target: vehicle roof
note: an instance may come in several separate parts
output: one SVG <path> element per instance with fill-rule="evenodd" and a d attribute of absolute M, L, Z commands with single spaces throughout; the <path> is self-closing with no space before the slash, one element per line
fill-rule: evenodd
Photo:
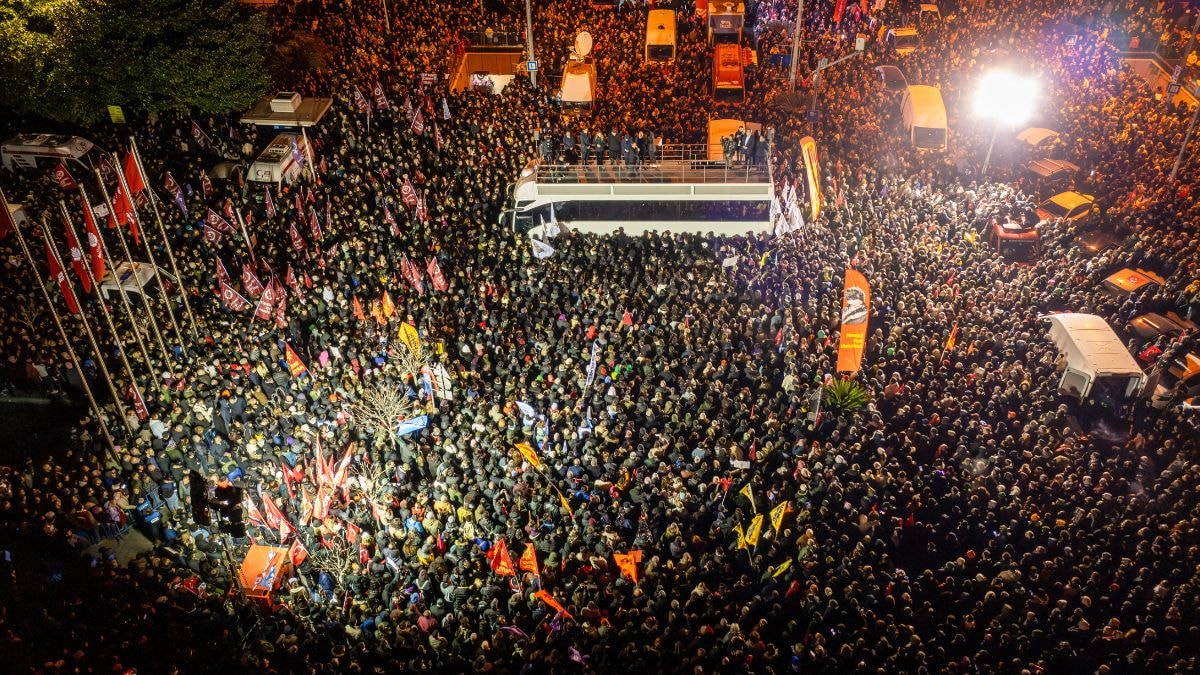
<path fill-rule="evenodd" d="M 900 27 L 891 29 L 893 35 L 901 36 L 918 35 L 918 30 L 914 27 Z"/>
<path fill-rule="evenodd" d="M 1087 195 L 1074 191 L 1066 191 L 1055 195 L 1046 200 L 1043 204 L 1048 202 L 1059 206 L 1069 211 L 1074 209 L 1079 206 L 1094 202 L 1095 198 L 1091 195 Z"/>
<path fill-rule="evenodd" d="M 1171 318 L 1158 313 L 1152 312 L 1135 317 L 1130 323 L 1136 327 L 1145 327 L 1145 333 L 1161 335 L 1162 334 L 1176 334 L 1183 331 L 1185 327 Z"/>
<path fill-rule="evenodd" d="M 1033 146 L 1037 146 L 1050 139 L 1057 138 L 1060 134 L 1056 131 L 1050 129 L 1037 127 L 1030 127 L 1019 132 L 1016 136 L 1016 138 Z"/>
<path fill-rule="evenodd" d="M 1080 167 L 1070 162 L 1064 160 L 1048 159 L 1041 159 L 1030 162 L 1027 168 L 1032 172 L 1043 177 L 1048 177 L 1061 172 L 1078 172 Z"/>
<path fill-rule="evenodd" d="M 1122 290 L 1131 293 L 1151 283 L 1164 284 L 1165 280 L 1160 276 L 1152 272 L 1142 269 L 1134 270 L 1125 268 L 1105 278 L 1105 282 Z"/>

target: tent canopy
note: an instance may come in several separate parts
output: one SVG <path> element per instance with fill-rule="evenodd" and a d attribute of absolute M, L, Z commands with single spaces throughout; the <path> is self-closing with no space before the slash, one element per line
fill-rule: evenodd
<path fill-rule="evenodd" d="M 1125 377 L 1136 378 L 1139 387 L 1145 377 L 1143 372 L 1117 335 L 1104 319 L 1096 315 L 1077 313 L 1046 314 L 1039 318 L 1050 323 L 1049 337 L 1066 357 L 1068 368 L 1087 376 L 1093 381 L 1102 377 Z"/>

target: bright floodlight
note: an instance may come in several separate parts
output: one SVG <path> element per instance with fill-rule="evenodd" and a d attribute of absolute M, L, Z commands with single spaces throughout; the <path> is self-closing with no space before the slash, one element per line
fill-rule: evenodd
<path fill-rule="evenodd" d="M 998 123 L 1017 125 L 1022 123 L 1032 116 L 1039 88 L 1037 81 L 1031 78 L 1017 76 L 1005 71 L 995 71 L 986 75 L 980 83 L 975 96 L 976 113 L 981 116 L 993 119 Z"/>

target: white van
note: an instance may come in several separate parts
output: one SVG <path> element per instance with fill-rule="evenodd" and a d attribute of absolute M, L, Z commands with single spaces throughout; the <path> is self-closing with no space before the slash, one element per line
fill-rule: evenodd
<path fill-rule="evenodd" d="M 944 150 L 947 145 L 947 115 L 945 106 L 939 90 L 935 87 L 926 85 L 909 85 L 905 93 L 902 103 L 902 114 L 905 131 L 915 148 L 929 150 Z"/>
<path fill-rule="evenodd" d="M 674 10 L 657 9 L 649 11 L 647 19 L 645 54 L 644 58 L 647 63 L 673 63 L 676 56 L 676 17 Z"/>
<path fill-rule="evenodd" d="M 92 152 L 96 147 L 91 141 L 78 136 L 51 134 L 20 134 L 4 142 L 0 149 L 0 157 L 5 168 L 11 170 L 49 170 L 61 162 L 65 162 L 70 168 L 90 172 L 93 167 L 91 158 Z"/>
<path fill-rule="evenodd" d="M 251 165 L 248 179 L 257 182 L 280 184 L 285 180 L 290 182 L 300 175 L 307 156 L 307 148 L 305 139 L 301 134 L 283 133 L 276 136 Z M 295 157 L 298 151 L 299 158 Z"/>

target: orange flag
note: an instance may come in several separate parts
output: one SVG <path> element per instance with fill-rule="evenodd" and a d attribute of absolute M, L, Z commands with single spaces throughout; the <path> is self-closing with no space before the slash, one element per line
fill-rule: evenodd
<path fill-rule="evenodd" d="M 385 290 L 382 299 L 382 312 L 385 318 L 390 319 L 393 315 L 395 310 L 395 306 L 389 292 Z"/>
<path fill-rule="evenodd" d="M 557 612 L 561 612 L 568 618 L 574 618 L 570 613 L 566 611 L 564 607 L 547 592 L 544 590 L 539 590 L 534 593 L 534 597 L 540 599 Z"/>
<path fill-rule="evenodd" d="M 538 565 L 535 548 L 532 543 L 527 543 L 525 549 L 518 562 L 519 569 L 528 571 L 540 577 L 540 571 Z"/>
<path fill-rule="evenodd" d="M 356 295 L 352 295 L 352 305 L 355 318 L 359 321 L 364 321 L 366 318 L 361 304 Z"/>
<path fill-rule="evenodd" d="M 511 558 L 506 544 L 501 537 L 487 554 L 492 569 L 497 575 L 504 576 L 515 576 L 515 572 Z"/>
<path fill-rule="evenodd" d="M 379 302 L 377 301 L 371 303 L 371 315 L 378 324 L 382 325 L 386 323 Z"/>
<path fill-rule="evenodd" d="M 616 564 L 623 574 L 627 576 L 636 584 L 638 581 L 637 564 L 642 560 L 642 552 L 639 550 L 634 550 L 627 553 L 614 553 L 613 556 Z"/>
<path fill-rule="evenodd" d="M 958 325 L 957 319 L 953 325 L 953 326 L 945 346 L 944 351 L 952 351 L 957 343 Z"/>

